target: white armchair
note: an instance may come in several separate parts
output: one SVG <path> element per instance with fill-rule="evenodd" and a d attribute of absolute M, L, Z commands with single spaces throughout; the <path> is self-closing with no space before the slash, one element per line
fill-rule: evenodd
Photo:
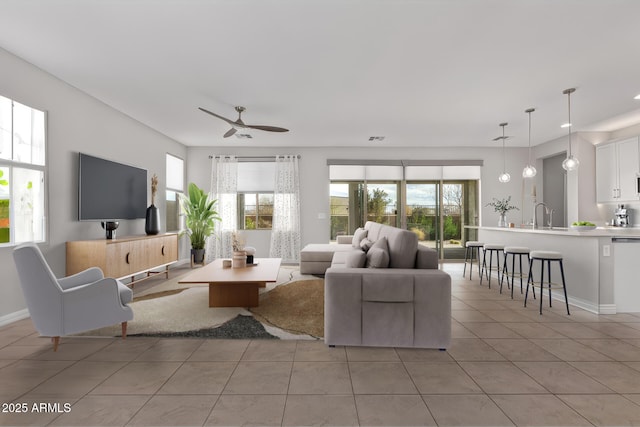
<path fill-rule="evenodd" d="M 115 278 L 105 278 L 102 271 L 95 267 L 61 279 L 55 277 L 38 247 L 32 243 L 26 243 L 15 248 L 13 254 L 26 303 L 32 320 L 37 331 L 43 336 L 52 337 L 54 348 L 56 352 L 60 337 L 103 327 L 118 323 L 122 323 L 122 339 L 126 338 L 127 322 L 133 319 L 133 311 L 127 304 L 133 299 L 133 292 Z"/>

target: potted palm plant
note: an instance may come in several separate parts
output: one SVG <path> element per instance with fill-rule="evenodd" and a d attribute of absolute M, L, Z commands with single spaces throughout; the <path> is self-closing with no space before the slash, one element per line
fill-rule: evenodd
<path fill-rule="evenodd" d="M 214 207 L 216 200 L 209 200 L 208 195 L 194 183 L 190 183 L 188 187 L 188 195 L 181 195 L 182 203 L 182 209 L 186 219 L 186 228 L 185 233 L 190 237 L 192 260 L 195 263 L 204 263 L 205 247 L 206 239 L 214 232 L 215 226 L 215 221 L 219 221 L 220 218 Z"/>

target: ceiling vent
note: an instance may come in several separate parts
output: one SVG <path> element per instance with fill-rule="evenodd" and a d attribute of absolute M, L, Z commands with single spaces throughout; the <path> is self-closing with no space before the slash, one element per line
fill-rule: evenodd
<path fill-rule="evenodd" d="M 369 136 L 369 141 L 382 141 L 386 138 L 383 136 L 371 136 L 370 138 Z"/>

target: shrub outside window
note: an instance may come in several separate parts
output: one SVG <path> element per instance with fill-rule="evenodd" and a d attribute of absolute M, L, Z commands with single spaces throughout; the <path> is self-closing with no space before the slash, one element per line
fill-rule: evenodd
<path fill-rule="evenodd" d="M 274 195 L 271 193 L 240 193 L 238 199 L 239 207 L 238 211 L 241 217 L 239 223 L 243 230 L 269 230 L 272 228 Z"/>

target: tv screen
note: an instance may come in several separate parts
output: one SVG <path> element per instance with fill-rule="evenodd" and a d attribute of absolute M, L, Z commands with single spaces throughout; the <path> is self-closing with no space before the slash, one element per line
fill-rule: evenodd
<path fill-rule="evenodd" d="M 79 152 L 79 221 L 137 219 L 146 217 L 147 199 L 147 170 L 84 154 Z"/>

